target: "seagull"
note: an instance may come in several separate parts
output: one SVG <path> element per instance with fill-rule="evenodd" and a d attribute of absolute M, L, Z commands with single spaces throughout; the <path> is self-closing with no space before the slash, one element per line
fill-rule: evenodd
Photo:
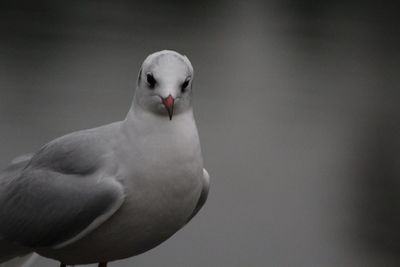
<path fill-rule="evenodd" d="M 61 267 L 96 263 L 100 267 L 106 267 L 108 262 L 135 256 L 155 247 L 170 237 L 189 222 L 198 212 L 206 201 L 209 189 L 209 174 L 204 168 L 197 127 L 193 116 L 192 99 L 193 68 L 188 58 L 174 51 L 164 50 L 149 55 L 144 61 L 139 72 L 133 102 L 124 120 L 95 128 L 74 132 L 58 138 L 45 145 L 35 153 L 17 158 L 0 174 L 0 262 L 32 252 L 59 261 Z"/>

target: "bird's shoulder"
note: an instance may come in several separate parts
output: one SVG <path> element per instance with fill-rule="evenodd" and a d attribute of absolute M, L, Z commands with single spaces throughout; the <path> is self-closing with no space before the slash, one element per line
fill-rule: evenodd
<path fill-rule="evenodd" d="M 0 238 L 29 247 L 44 246 L 54 246 L 67 243 L 81 238 L 107 220 L 123 203 L 125 194 L 122 186 L 112 174 L 103 169 L 103 154 L 107 149 L 102 132 L 106 129 L 96 129 L 77 132 L 58 138 L 42 147 L 33 157 L 20 162 L 12 163 L 12 168 L 1 175 L 0 185 Z"/>
<path fill-rule="evenodd" d="M 79 131 L 68 134 L 53 140 L 42 147 L 33 155 L 25 170 L 26 171 L 41 169 L 49 170 L 64 174 L 68 174 L 87 175 L 96 172 L 102 164 L 106 157 L 111 152 L 109 138 L 106 138 L 104 133 L 109 131 L 110 126 L 104 126 L 102 127 Z"/>

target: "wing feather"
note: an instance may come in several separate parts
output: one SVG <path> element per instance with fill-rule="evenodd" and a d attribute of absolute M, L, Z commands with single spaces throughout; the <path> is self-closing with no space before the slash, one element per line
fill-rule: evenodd
<path fill-rule="evenodd" d="M 203 169 L 203 184 L 202 191 L 197 204 L 194 210 L 188 220 L 187 223 L 197 214 L 204 205 L 208 197 L 209 190 L 210 186 L 210 177 L 206 169 Z"/>
<path fill-rule="evenodd" d="M 101 167 L 104 160 L 103 156 L 106 152 L 101 144 L 102 140 L 89 132 L 79 132 L 57 139 L 45 146 L 30 159 L 28 164 L 17 162 L 0 175 L 0 238 L 28 247 L 39 247 L 56 246 L 83 236 L 83 232 L 88 233 L 110 217 L 119 207 L 123 203 L 124 195 L 123 188 L 115 178 L 107 176 L 101 172 Z"/>

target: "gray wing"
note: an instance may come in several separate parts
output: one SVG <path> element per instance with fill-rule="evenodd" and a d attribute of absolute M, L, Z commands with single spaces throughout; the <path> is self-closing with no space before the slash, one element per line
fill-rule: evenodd
<path fill-rule="evenodd" d="M 102 152 L 101 140 L 97 140 L 90 132 L 78 132 L 56 140 L 45 146 L 27 162 L 18 161 L 5 170 L 0 176 L 0 238 L 15 243 L 29 247 L 36 247 L 59 246 L 77 238 L 95 228 L 110 217 L 122 204 L 124 197 L 123 188 L 111 177 L 104 177 L 99 170 L 102 164 Z"/>
<path fill-rule="evenodd" d="M 197 204 L 193 212 L 189 218 L 187 222 L 188 223 L 199 211 L 202 208 L 206 201 L 207 200 L 210 186 L 210 177 L 206 169 L 203 169 L 203 186 L 202 191 Z"/>

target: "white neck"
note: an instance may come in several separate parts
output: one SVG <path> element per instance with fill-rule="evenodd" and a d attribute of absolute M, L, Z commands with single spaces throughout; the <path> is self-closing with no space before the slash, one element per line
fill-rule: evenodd
<path fill-rule="evenodd" d="M 193 110 L 191 107 L 183 112 L 174 115 L 171 121 L 167 116 L 155 114 L 143 109 L 140 105 L 136 105 L 133 103 L 123 123 L 123 129 L 130 135 L 132 134 L 136 136 L 159 135 L 163 136 L 174 135 L 194 135 L 198 138 L 196 125 L 193 114 Z"/>
<path fill-rule="evenodd" d="M 162 158 L 164 163 L 171 164 L 178 162 L 182 163 L 187 162 L 190 164 L 194 162 L 202 166 L 202 161 L 200 143 L 196 125 L 193 115 L 192 108 L 173 117 L 171 121 L 167 116 L 161 116 L 133 106 L 127 115 L 126 119 L 122 123 L 121 128 L 125 146 L 121 149 L 131 152 L 123 154 L 129 165 L 129 155 L 136 152 L 140 157 L 149 156 L 152 160 L 156 160 Z"/>

